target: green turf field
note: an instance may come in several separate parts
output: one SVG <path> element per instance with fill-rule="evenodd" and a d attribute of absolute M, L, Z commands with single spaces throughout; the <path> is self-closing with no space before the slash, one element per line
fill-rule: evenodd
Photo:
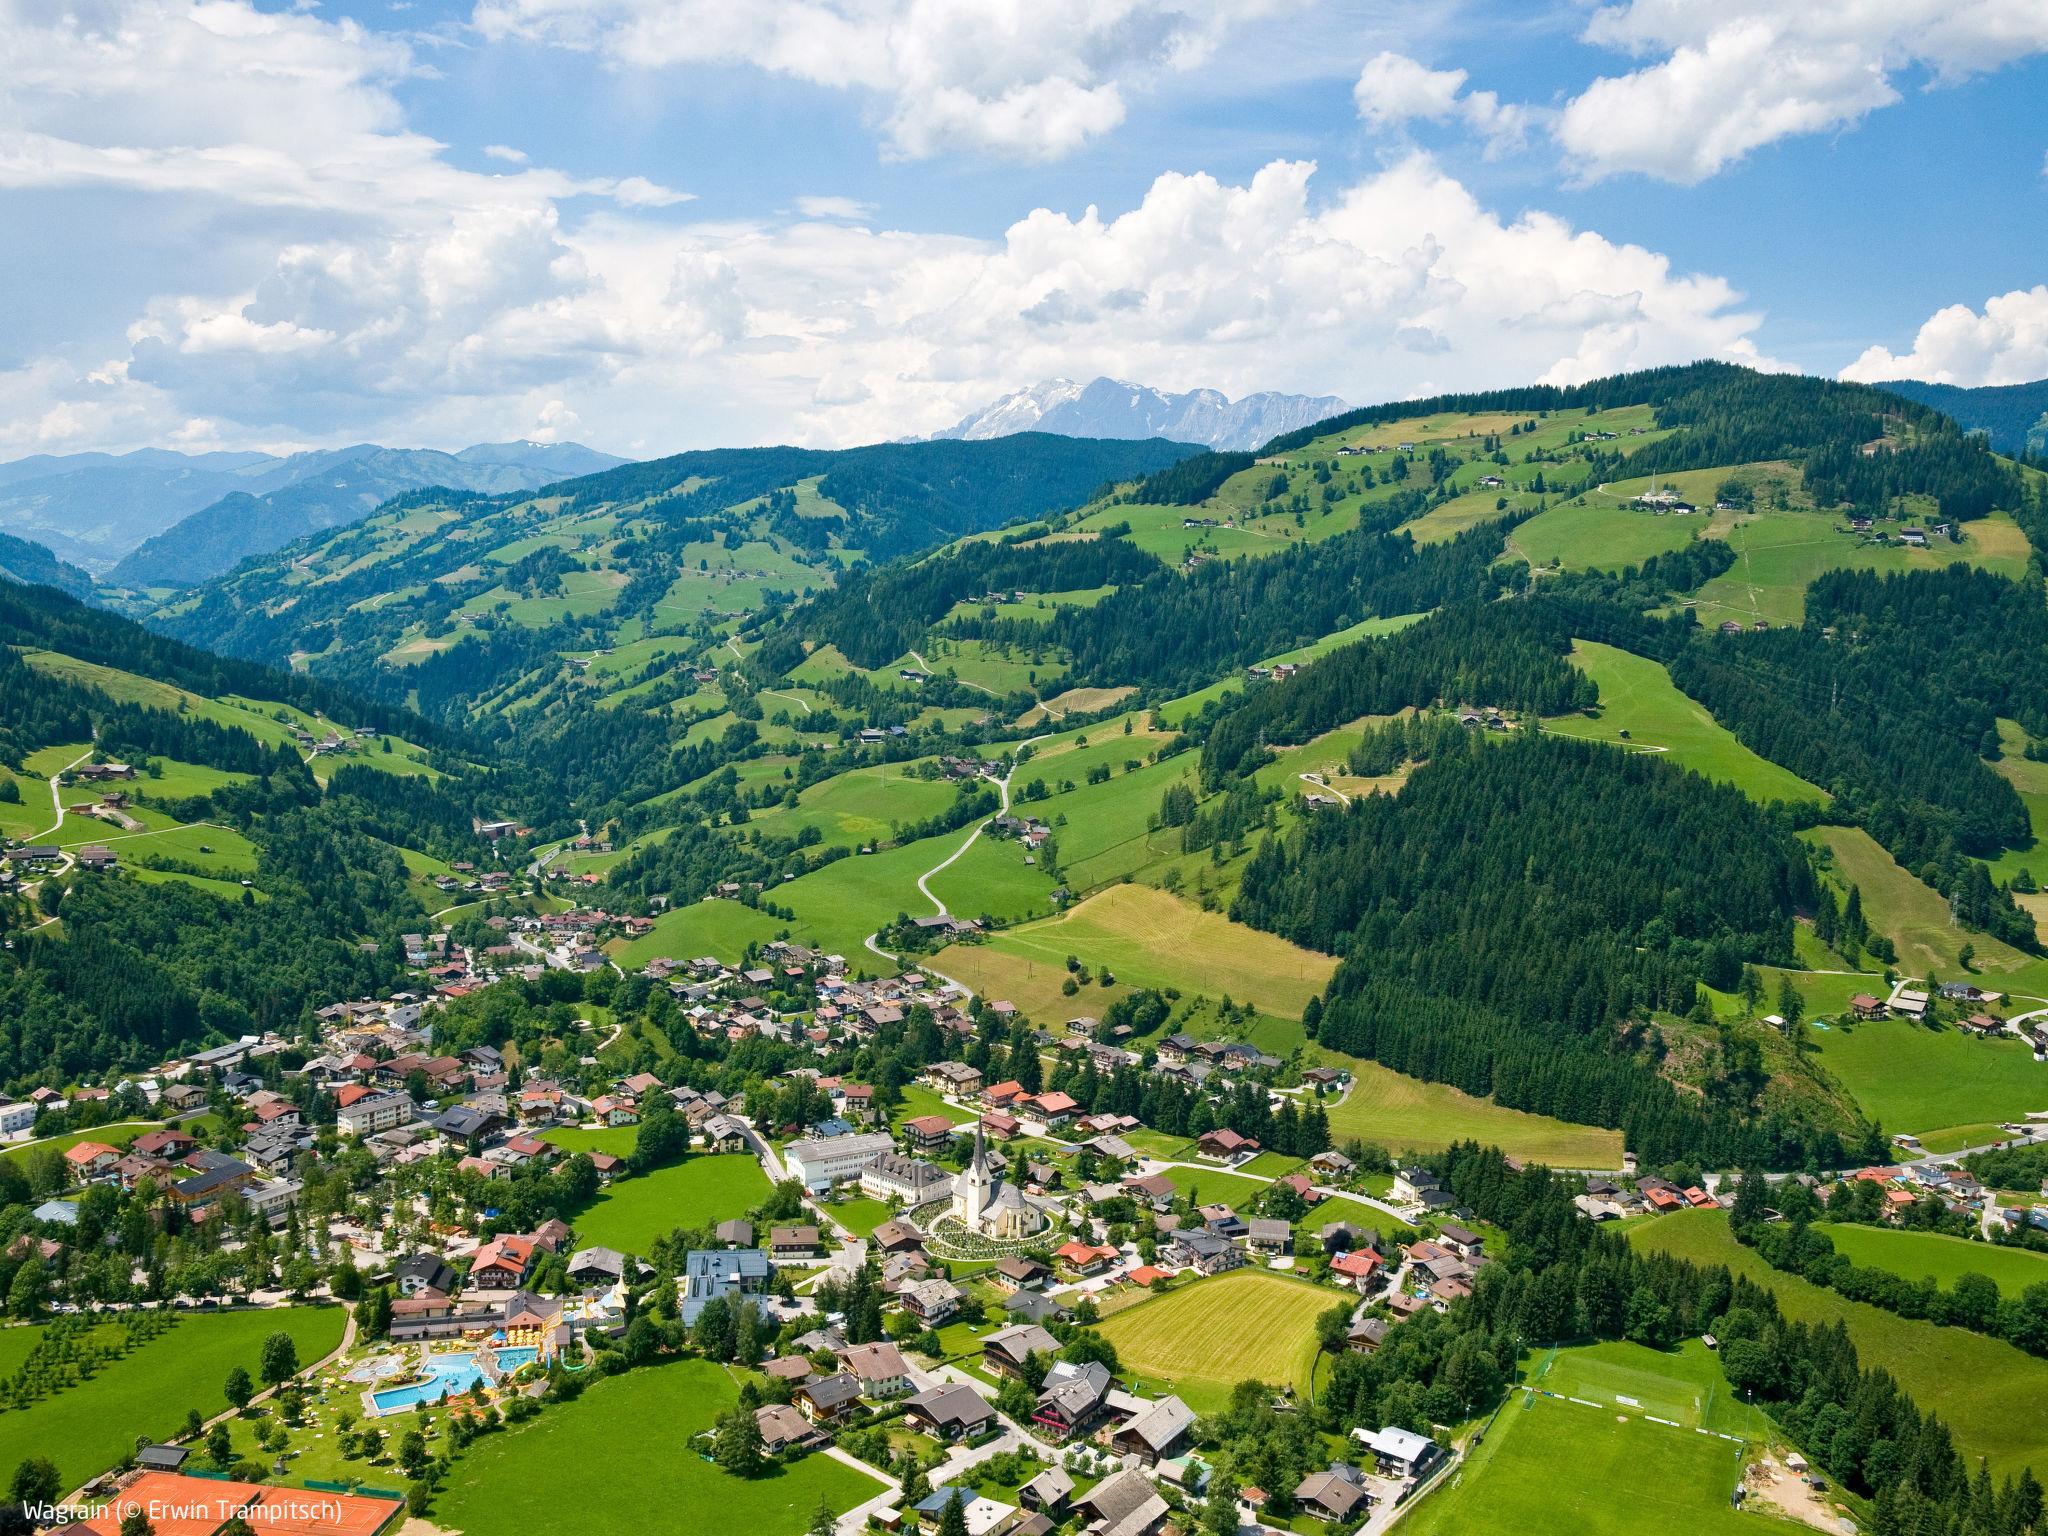
<path fill-rule="evenodd" d="M 2048 1107 L 2048 1067 L 2035 1062 L 2027 1045 L 2017 1040 L 1979 1040 L 1949 1028 L 1931 1029 L 1898 1018 L 1856 1023 L 1843 1012 L 1829 1017 L 1826 1031 L 1809 1023 L 1806 1038 L 1817 1048 L 1821 1063 L 1888 1132 L 1921 1135 L 1949 1128 L 2005 1122 Z"/>
<path fill-rule="evenodd" d="M 1256 1378 L 1306 1393 L 1317 1355 L 1316 1320 L 1323 1311 L 1344 1301 L 1342 1293 L 1257 1270 L 1240 1270 L 1186 1284 L 1115 1314 L 1100 1329 L 1116 1347 L 1121 1364 L 1141 1392 L 1174 1392 L 1198 1412 L 1212 1412 L 1224 1405 L 1237 1381 Z"/>
<path fill-rule="evenodd" d="M 1808 1529 L 1790 1522 L 1734 1510 L 1729 1499 L 1744 1467 L 1744 1446 L 1709 1435 L 1655 1423 L 1638 1414 L 1584 1406 L 1566 1400 L 1514 1393 L 1488 1428 L 1483 1445 L 1405 1519 L 1403 1536 L 1474 1536 L 1480 1532 L 1568 1531 L 1577 1536 L 1655 1536 L 1682 1531 L 1691 1536 L 1727 1536 Z"/>
<path fill-rule="evenodd" d="M 1559 561 L 1564 569 L 1618 570 L 1691 544 L 1705 521 L 1698 517 L 1659 514 L 1627 506 L 1590 500 L 1587 505 L 1558 504 L 1518 525 L 1507 538 L 1509 551 L 1524 555 L 1533 566 L 1543 567 Z"/>
<path fill-rule="evenodd" d="M 1822 1223 L 1819 1227 L 1832 1241 L 1837 1251 L 1859 1266 L 1885 1270 L 1914 1281 L 1930 1276 L 1946 1290 L 1962 1274 L 1975 1273 L 1992 1279 L 2005 1295 L 2012 1296 L 2032 1285 L 2048 1283 L 2048 1255 L 1935 1233 L 1894 1229 L 1854 1223 Z"/>
<path fill-rule="evenodd" d="M 652 1523 L 674 1530 L 734 1530 L 761 1536 L 796 1536 L 807 1528 L 820 1499 L 841 1512 L 886 1490 L 880 1481 L 821 1454 L 813 1454 L 764 1478 L 733 1478 L 697 1453 L 705 1446 L 696 1439 L 737 1402 L 738 1386 L 726 1369 L 698 1359 L 646 1367 L 597 1383 L 575 1402 L 549 1407 L 535 1421 L 480 1440 L 458 1460 L 433 1509 L 434 1524 L 472 1536 L 527 1536 L 555 1510 L 589 1536 L 641 1536 Z"/>
<path fill-rule="evenodd" d="M 1751 751 L 1702 706 L 1678 690 L 1661 664 L 1603 644 L 1578 640 L 1573 647 L 1572 662 L 1599 687 L 1599 707 L 1596 715 L 1573 714 L 1545 721 L 1545 729 L 1557 734 L 1611 742 L 1641 750 L 1663 749 L 1671 762 L 1719 782 L 1731 783 L 1759 801 L 1827 801 L 1826 792 Z"/>
<path fill-rule="evenodd" d="M 645 1254 L 656 1238 L 677 1227 L 702 1225 L 742 1215 L 767 1197 L 770 1187 L 758 1161 L 746 1153 L 692 1157 L 683 1163 L 616 1181 L 571 1221 L 580 1245 L 603 1245 L 626 1253 Z"/>
<path fill-rule="evenodd" d="M 1865 1365 L 1884 1367 L 1919 1404 L 1946 1420 L 1965 1456 L 1988 1458 L 1994 1477 L 2016 1472 L 2021 1465 L 2030 1466 L 2037 1477 L 2048 1475 L 2048 1418 L 2038 1411 L 2048 1387 L 2048 1363 L 1986 1336 L 1909 1319 L 1847 1299 L 1772 1268 L 1729 1236 L 1725 1211 L 1689 1211 L 1661 1217 L 1628 1230 L 1627 1240 L 1646 1251 L 1667 1252 L 1700 1264 L 1722 1265 L 1774 1291 L 1782 1310 L 1792 1320 L 1822 1323 L 1843 1322 Z"/>
<path fill-rule="evenodd" d="M 138 1435 L 159 1440 L 180 1430 L 188 1407 L 210 1416 L 228 1407 L 221 1390 L 229 1371 L 239 1364 L 256 1377 L 264 1339 L 277 1330 L 292 1334 L 302 1367 L 334 1350 L 343 1335 L 344 1315 L 340 1307 L 294 1307 L 188 1315 L 165 1333 L 107 1365 L 91 1379 L 0 1417 L 0 1465 L 12 1468 L 27 1456 L 47 1456 L 56 1463 L 67 1491 L 133 1453 Z"/>
<path fill-rule="evenodd" d="M 1174 1167 L 1165 1171 L 1177 1192 L 1189 1194 L 1200 1204 L 1222 1203 L 1230 1205 L 1242 1214 L 1265 1189 L 1265 1181 L 1218 1168 Z"/>

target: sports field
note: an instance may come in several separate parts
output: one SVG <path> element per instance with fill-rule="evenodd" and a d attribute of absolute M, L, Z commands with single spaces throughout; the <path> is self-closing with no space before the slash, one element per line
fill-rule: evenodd
<path fill-rule="evenodd" d="M 2006 1296 L 2016 1295 L 2030 1285 L 2048 1283 L 2048 1255 L 1940 1234 L 1849 1223 L 1824 1223 L 1818 1228 L 1826 1233 L 1838 1252 L 1860 1266 L 1885 1270 L 1914 1281 L 1930 1276 L 1946 1290 L 1962 1274 L 1975 1273 L 1992 1279 Z"/>
<path fill-rule="evenodd" d="M 1640 750 L 1662 749 L 1670 761 L 1718 782 L 1730 783 L 1759 801 L 1827 801 L 1827 793 L 1751 751 L 1702 706 L 1678 689 L 1662 664 L 1601 643 L 1577 641 L 1570 659 L 1599 687 L 1598 717 L 1574 714 L 1545 721 L 1545 729 L 1556 734 L 1610 742 Z"/>
<path fill-rule="evenodd" d="M 680 1226 L 696 1226 L 740 1216 L 766 1198 L 770 1187 L 758 1161 L 747 1154 L 693 1157 L 679 1164 L 621 1180 L 604 1191 L 572 1221 L 580 1245 L 601 1245 L 632 1254 L 645 1254 L 655 1239 Z"/>
<path fill-rule="evenodd" d="M 228 1373 L 238 1365 L 257 1377 L 263 1342 L 274 1331 L 292 1335 L 302 1367 L 326 1355 L 339 1344 L 345 1327 L 342 1308 L 305 1306 L 182 1316 L 173 1328 L 105 1366 L 89 1380 L 0 1416 L 0 1465 L 12 1469 L 28 1456 L 46 1456 L 56 1463 L 67 1491 L 133 1453 L 138 1435 L 158 1440 L 181 1429 L 188 1407 L 210 1416 L 229 1407 L 221 1392 Z"/>
<path fill-rule="evenodd" d="M 1576 1536 L 1650 1536 L 1683 1531 L 1689 1536 L 1745 1536 L 1807 1529 L 1782 1520 L 1734 1511 L 1729 1498 L 1745 1464 L 1743 1445 L 1692 1430 L 1658 1424 L 1631 1410 L 1584 1406 L 1566 1399 L 1513 1393 L 1487 1430 L 1483 1444 L 1405 1520 L 1404 1536 L 1467 1536 L 1481 1532 L 1570 1531 Z"/>
<path fill-rule="evenodd" d="M 2029 1465 L 2037 1477 L 2048 1476 L 2048 1419 L 2038 1406 L 2048 1395 L 2048 1362 L 1981 1334 L 1903 1318 L 1870 1305 L 1847 1301 L 1831 1291 L 1773 1269 L 1729 1236 L 1725 1211 L 1687 1211 L 1663 1217 L 1628 1230 L 1628 1241 L 1645 1251 L 1670 1253 L 1698 1264 L 1724 1266 L 1773 1292 L 1788 1319 L 1813 1323 L 1843 1322 L 1864 1364 L 1886 1368 L 1911 1397 L 1947 1421 L 1965 1457 L 1986 1457 L 1995 1478 Z"/>
<path fill-rule="evenodd" d="M 682 1531 L 741 1531 L 753 1536 L 795 1536 L 807 1528 L 821 1498 L 839 1513 L 884 1491 L 882 1482 L 818 1453 L 752 1481 L 731 1476 L 698 1454 L 708 1446 L 695 1439 L 738 1402 L 738 1385 L 723 1367 L 696 1359 L 638 1369 L 597 1383 L 573 1403 L 552 1406 L 531 1422 L 481 1439 L 458 1460 L 432 1511 L 435 1525 L 471 1536 L 521 1536 L 563 1522 L 590 1536 L 638 1536 L 652 1528 Z"/>
<path fill-rule="evenodd" d="M 1257 1270 L 1238 1270 L 1189 1284 L 1115 1314 L 1100 1329 L 1117 1348 L 1120 1362 L 1140 1392 L 1174 1392 L 1199 1413 L 1217 1411 L 1239 1381 L 1255 1378 L 1307 1393 L 1318 1352 L 1315 1321 L 1322 1312 L 1345 1301 L 1342 1293 Z"/>

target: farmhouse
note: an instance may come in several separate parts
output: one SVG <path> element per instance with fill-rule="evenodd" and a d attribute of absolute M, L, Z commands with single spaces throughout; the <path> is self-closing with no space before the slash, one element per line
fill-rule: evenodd
<path fill-rule="evenodd" d="M 1035 1353 L 1051 1360 L 1062 1348 L 1057 1338 L 1035 1322 L 1010 1326 L 988 1335 L 983 1339 L 983 1363 L 992 1373 L 1021 1378 L 1027 1357 Z"/>
<path fill-rule="evenodd" d="M 1127 1468 L 1108 1477 L 1074 1503 L 1087 1517 L 1087 1529 L 1094 1536 L 1151 1536 L 1163 1526 L 1170 1512 L 1169 1507 L 1143 1472 L 1134 1468 Z"/>
<path fill-rule="evenodd" d="M 980 1394 L 964 1384 L 950 1383 L 933 1387 L 910 1397 L 905 1404 L 905 1418 L 944 1441 L 978 1435 L 993 1419 L 993 1409 Z"/>
<path fill-rule="evenodd" d="M 1113 1436 L 1113 1447 L 1122 1454 L 1139 1458 L 1150 1466 L 1180 1453 L 1194 1422 L 1194 1412 L 1180 1398 L 1170 1395 L 1154 1402 L 1119 1428 Z"/>

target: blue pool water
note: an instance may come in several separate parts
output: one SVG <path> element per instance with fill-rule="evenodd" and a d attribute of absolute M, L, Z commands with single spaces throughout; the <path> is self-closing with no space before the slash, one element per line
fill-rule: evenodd
<path fill-rule="evenodd" d="M 391 1412 L 409 1409 L 422 1402 L 435 1402 L 446 1396 L 468 1392 L 482 1377 L 482 1371 L 470 1353 L 431 1356 L 428 1362 L 429 1379 L 414 1384 L 375 1391 L 371 1397 L 379 1412 Z M 494 1351 L 497 1364 L 502 1374 L 509 1375 L 537 1359 L 538 1351 L 535 1347 L 503 1347 Z"/>

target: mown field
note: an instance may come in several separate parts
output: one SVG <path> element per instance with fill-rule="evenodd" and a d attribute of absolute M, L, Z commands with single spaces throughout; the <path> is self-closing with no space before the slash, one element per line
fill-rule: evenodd
<path fill-rule="evenodd" d="M 1328 981 L 1337 961 L 1142 885 L 1118 885 L 1097 894 L 1058 917 L 997 934 L 985 945 L 951 947 L 934 963 L 992 996 L 1008 998 L 1029 1012 L 1025 996 L 1056 1009 L 1070 1000 L 1058 999 L 1070 954 L 1132 986 L 1174 986 L 1186 993 L 1227 994 L 1272 1013 L 1295 1018 Z M 1070 1012 L 1098 1012 L 1108 999 L 1090 987 L 1088 1009 L 1073 1001 Z"/>
<path fill-rule="evenodd" d="M 540 1510 L 562 1511 L 578 1531 L 594 1536 L 641 1536 L 653 1524 L 669 1530 L 742 1530 L 760 1536 L 794 1536 L 807 1528 L 820 1500 L 841 1512 L 882 1492 L 884 1484 L 828 1457 L 814 1454 L 755 1480 L 732 1477 L 700 1455 L 709 1445 L 697 1439 L 738 1402 L 738 1386 L 729 1371 L 706 1361 L 686 1360 L 639 1369 L 595 1384 L 575 1402 L 550 1408 L 531 1422 L 480 1440 L 458 1460 L 432 1512 L 435 1525 L 471 1536 L 529 1536 Z"/>
<path fill-rule="evenodd" d="M 1975 1273 L 1992 1279 L 2008 1297 L 2032 1285 L 2048 1283 L 2048 1255 L 1935 1233 L 1892 1229 L 1854 1223 L 1822 1223 L 1819 1228 L 1831 1239 L 1837 1251 L 1860 1266 L 1885 1270 L 1915 1282 L 1929 1276 L 1946 1289 L 1962 1274 Z"/>
<path fill-rule="evenodd" d="M 1316 1318 L 1345 1299 L 1339 1292 L 1255 1270 L 1239 1270 L 1181 1287 L 1117 1312 L 1100 1329 L 1117 1348 L 1119 1360 L 1140 1392 L 1174 1392 L 1201 1414 L 1223 1407 L 1237 1381 L 1256 1378 L 1306 1394 L 1317 1357 Z"/>
<path fill-rule="evenodd" d="M 239 1365 L 257 1379 L 263 1342 L 274 1331 L 292 1335 L 302 1367 L 324 1356 L 340 1344 L 345 1318 L 341 1307 L 301 1307 L 191 1314 L 161 1335 L 102 1368 L 94 1377 L 18 1410 L 0 1413 L 0 1465 L 11 1469 L 30 1456 L 46 1456 L 56 1464 L 67 1491 L 133 1453 L 138 1435 L 159 1440 L 180 1430 L 189 1407 L 208 1417 L 229 1407 L 221 1392 L 228 1373 Z M 27 1353 L 14 1329 L 6 1331 L 7 1344 Z"/>
<path fill-rule="evenodd" d="M 749 943 L 769 941 L 789 925 L 734 900 L 697 901 L 658 915 L 652 931 L 632 940 L 615 940 L 606 946 L 608 954 L 622 966 L 633 970 L 658 957 L 686 960 L 708 955 L 729 963 L 737 962 Z"/>
<path fill-rule="evenodd" d="M 1545 728 L 1555 734 L 1612 742 L 1635 750 L 1660 751 L 1672 762 L 1718 782 L 1730 783 L 1759 801 L 1827 801 L 1827 793 L 1752 751 L 1716 720 L 1707 709 L 1679 690 L 1662 664 L 1604 644 L 1578 640 L 1572 650 L 1572 663 L 1595 683 L 1600 693 L 1597 715 L 1566 715 L 1546 721 Z"/>
<path fill-rule="evenodd" d="M 1619 1131 L 1580 1125 L 1497 1105 L 1443 1084 L 1426 1083 L 1365 1060 L 1323 1052 L 1323 1059 L 1345 1066 L 1354 1073 L 1354 1085 L 1342 1102 L 1327 1102 L 1332 1138 L 1339 1142 L 1354 1138 L 1397 1151 L 1433 1152 L 1463 1139 L 1499 1146 L 1508 1153 L 1559 1167 L 1619 1168 L 1623 1142 Z"/>
<path fill-rule="evenodd" d="M 1699 1264 L 1724 1266 L 1773 1291 L 1788 1318 L 1813 1323 L 1843 1322 L 1864 1364 L 1884 1367 L 1925 1410 L 1937 1413 L 1948 1423 L 1966 1457 L 1986 1457 L 1995 1477 L 2011 1473 L 2026 1465 L 2039 1477 L 2048 1476 L 2048 1419 L 2038 1409 L 2048 1388 L 2048 1363 L 1983 1335 L 1902 1318 L 1869 1305 L 1847 1301 L 1830 1291 L 1774 1270 L 1730 1237 L 1724 1211 L 1690 1211 L 1662 1217 L 1629 1230 L 1627 1239 L 1642 1250 L 1669 1253 Z"/>
<path fill-rule="evenodd" d="M 770 1187 L 758 1161 L 748 1154 L 691 1157 L 682 1163 L 620 1180 L 605 1190 L 572 1221 L 579 1245 L 603 1245 L 625 1253 L 644 1254 L 656 1238 L 679 1226 L 697 1226 L 740 1216 L 766 1198 Z"/>

